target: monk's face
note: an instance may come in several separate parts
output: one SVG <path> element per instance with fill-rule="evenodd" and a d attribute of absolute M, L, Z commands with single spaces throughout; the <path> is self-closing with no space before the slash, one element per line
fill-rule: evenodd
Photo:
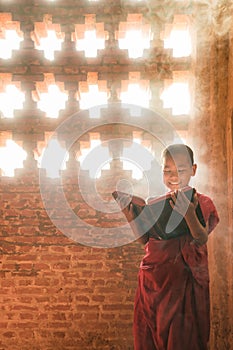
<path fill-rule="evenodd" d="M 168 155 L 163 159 L 163 181 L 167 188 L 173 191 L 184 187 L 189 185 L 190 178 L 195 175 L 196 171 L 196 164 L 192 165 L 189 158 L 186 154 L 178 153 L 172 157 Z"/>

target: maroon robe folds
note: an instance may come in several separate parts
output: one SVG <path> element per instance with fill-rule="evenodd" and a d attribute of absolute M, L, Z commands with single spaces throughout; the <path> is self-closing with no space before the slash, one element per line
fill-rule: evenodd
<path fill-rule="evenodd" d="M 190 235 L 185 235 L 180 237 L 167 240 L 157 240 L 151 237 L 145 246 L 146 254 L 140 265 L 138 286 L 135 297 L 134 320 L 134 346 L 135 350 L 207 350 L 207 346 L 209 338 L 210 322 L 209 278 L 207 249 L 207 245 L 198 246 Z M 205 221 L 208 222 L 209 233 L 212 231 L 219 221 L 218 215 L 213 203 L 210 198 L 202 194 L 198 194 L 198 198 Z"/>

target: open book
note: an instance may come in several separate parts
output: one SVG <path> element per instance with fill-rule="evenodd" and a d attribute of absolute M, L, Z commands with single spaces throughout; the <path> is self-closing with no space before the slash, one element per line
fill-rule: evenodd
<path fill-rule="evenodd" d="M 149 199 L 146 201 L 140 197 L 119 191 L 114 191 L 112 194 L 114 198 L 117 202 L 132 228 L 132 229 L 136 236 L 140 237 L 147 233 L 151 237 L 162 240 L 166 240 L 177 237 L 182 235 L 189 234 L 189 229 L 183 216 L 173 209 L 170 204 L 171 196 L 169 192 L 167 194 L 157 197 Z M 182 189 L 182 191 L 187 197 L 192 202 L 195 191 L 195 189 L 188 186 Z M 200 223 L 204 226 L 206 225 L 203 216 L 199 203 L 196 209 L 196 213 Z M 126 207 L 132 202 L 135 219 L 132 220 Z"/>

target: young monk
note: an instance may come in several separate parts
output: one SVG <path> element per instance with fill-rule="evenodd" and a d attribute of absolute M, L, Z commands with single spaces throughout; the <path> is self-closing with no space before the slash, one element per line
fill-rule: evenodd
<path fill-rule="evenodd" d="M 189 234 L 167 240 L 159 240 L 147 233 L 142 237 L 144 241 L 146 254 L 142 260 L 140 267 L 138 285 L 135 298 L 134 319 L 134 350 L 207 350 L 210 330 L 210 317 L 209 282 L 207 248 L 206 244 L 210 233 L 219 221 L 218 215 L 212 200 L 204 194 L 195 193 L 193 202 L 189 201 L 181 189 L 189 185 L 191 177 L 195 175 L 197 167 L 193 158 L 193 152 L 188 146 L 181 144 L 168 146 L 162 154 L 163 180 L 171 195 L 170 204 L 174 210 L 182 214 L 190 230 Z M 195 210 L 199 201 L 206 224 L 205 228 L 199 221 Z M 132 204 L 128 209 L 133 218 Z"/>

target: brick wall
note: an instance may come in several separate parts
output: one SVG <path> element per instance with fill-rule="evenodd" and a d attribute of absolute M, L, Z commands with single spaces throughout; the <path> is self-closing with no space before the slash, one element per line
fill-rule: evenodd
<path fill-rule="evenodd" d="M 219 36 L 213 29 L 208 38 L 204 35 L 205 31 L 202 27 L 199 44 L 201 49 L 197 53 L 199 64 L 196 71 L 196 81 L 199 87 L 196 91 L 196 113 L 189 127 L 195 147 L 198 165 L 198 188 L 212 197 L 219 213 L 220 223 L 208 241 L 210 278 L 211 302 L 211 349 L 233 349 L 232 330 L 233 325 L 232 312 L 232 256 L 232 161 L 232 101 L 231 97 L 232 85 L 231 72 L 232 58 L 232 49 L 229 45 L 228 34 Z"/>
<path fill-rule="evenodd" d="M 139 261 L 144 250 L 136 243 L 124 246 L 109 248 L 98 248 L 82 245 L 70 239 L 57 229 L 46 213 L 40 194 L 37 172 L 19 173 L 13 179 L 1 177 L 1 261 L 1 304 L 0 349 L 133 349 L 132 332 L 133 301 L 136 284 Z M 81 203 L 71 197 L 70 204 L 75 207 Z M 52 205 L 57 206 L 56 197 Z M 82 234 L 88 231 L 84 226 Z M 49 186 L 52 180 L 47 179 Z"/>

